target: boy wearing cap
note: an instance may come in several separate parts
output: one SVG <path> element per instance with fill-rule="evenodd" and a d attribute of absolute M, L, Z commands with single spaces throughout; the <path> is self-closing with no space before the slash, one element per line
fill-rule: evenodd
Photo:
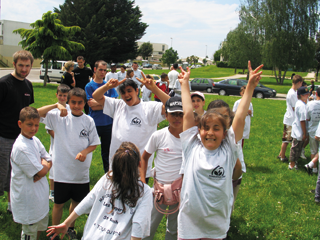
<path fill-rule="evenodd" d="M 306 103 L 309 96 L 309 92 L 307 87 L 301 87 L 297 89 L 298 100 L 295 105 L 295 109 L 294 114 L 295 116 L 294 121 L 292 125 L 292 130 L 291 137 L 293 138 L 292 142 L 291 151 L 290 149 L 289 165 L 288 167 L 290 170 L 294 168 L 298 169 L 297 162 L 301 154 L 302 149 L 304 141 L 307 139 L 306 120 L 307 119 L 306 112 Z"/>
<path fill-rule="evenodd" d="M 177 179 L 181 177 L 179 173 L 182 162 L 182 148 L 179 134 L 183 132 L 183 113 L 181 97 L 174 96 L 167 100 L 165 107 L 165 116 L 169 123 L 169 127 L 164 128 L 153 133 L 148 142 L 142 155 L 141 168 L 141 181 L 146 182 L 145 178 L 148 164 L 148 160 L 152 154 L 156 152 L 156 158 L 154 159 L 155 171 L 155 177 L 158 182 L 162 184 L 170 184 Z M 178 211 L 167 216 L 166 236 L 165 239 L 177 239 L 177 222 Z M 157 229 L 163 217 L 163 214 L 157 211 L 154 205 L 151 216 L 151 223 L 150 236 L 144 239 L 153 239 Z M 169 211 L 178 207 L 178 204 L 169 206 Z M 160 205 L 161 209 L 166 209 L 168 205 Z"/>
<path fill-rule="evenodd" d="M 206 111 L 204 110 L 205 102 L 205 98 L 204 94 L 198 91 L 195 92 L 191 94 L 192 104 L 194 111 L 195 112 L 197 113 L 200 118 L 201 118 L 202 115 L 205 114 Z"/>
<path fill-rule="evenodd" d="M 113 78 L 113 79 L 117 79 L 118 81 L 118 73 L 116 73 L 116 65 L 117 64 L 113 63 L 111 65 L 111 72 L 108 72 L 106 75 L 105 80 L 106 82 Z"/>

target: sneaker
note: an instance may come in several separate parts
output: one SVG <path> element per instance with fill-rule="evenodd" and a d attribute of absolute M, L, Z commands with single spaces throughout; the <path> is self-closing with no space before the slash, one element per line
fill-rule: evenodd
<path fill-rule="evenodd" d="M 300 158 L 305 159 L 307 159 L 305 155 L 305 151 L 303 149 L 301 152 Z"/>
<path fill-rule="evenodd" d="M 288 168 L 290 170 L 294 169 L 294 167 L 291 167 L 289 163 Z"/>
<path fill-rule="evenodd" d="M 49 201 L 50 199 L 53 203 L 54 201 L 54 195 L 50 194 L 49 197 Z"/>
<path fill-rule="evenodd" d="M 283 158 L 280 157 L 280 160 L 283 162 L 288 162 L 289 161 L 287 157 Z"/>
<path fill-rule="evenodd" d="M 70 240 L 78 240 L 78 238 L 77 238 L 75 230 L 69 228 L 67 231 L 67 235 L 68 235 Z"/>
<path fill-rule="evenodd" d="M 312 175 L 312 167 L 311 169 L 307 163 L 306 165 L 304 165 L 305 170 L 307 171 L 308 175 Z"/>
<path fill-rule="evenodd" d="M 313 190 L 310 190 L 310 194 L 311 193 L 315 194 L 315 189 L 311 189 Z"/>

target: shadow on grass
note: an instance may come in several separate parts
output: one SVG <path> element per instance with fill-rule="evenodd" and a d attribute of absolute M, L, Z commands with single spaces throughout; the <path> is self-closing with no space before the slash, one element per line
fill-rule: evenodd
<path fill-rule="evenodd" d="M 261 166 L 253 166 L 249 165 L 247 166 L 246 167 L 246 168 L 251 170 L 255 172 L 267 173 L 271 173 L 273 172 L 269 167 Z"/>
<path fill-rule="evenodd" d="M 253 227 L 250 227 L 250 231 L 243 232 L 243 231 L 238 228 L 240 226 L 246 223 L 244 218 L 240 216 L 241 217 L 236 216 L 238 217 L 231 217 L 230 230 L 229 228 L 228 234 L 228 238 L 226 239 L 239 240 L 246 239 L 251 240 L 255 239 L 255 240 L 259 237 L 263 238 L 263 236 L 265 236 L 264 230 L 259 228 L 259 224 Z"/>

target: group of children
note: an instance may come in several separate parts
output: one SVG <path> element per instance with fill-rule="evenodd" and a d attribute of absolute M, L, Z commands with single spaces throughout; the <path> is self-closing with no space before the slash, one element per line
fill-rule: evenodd
<path fill-rule="evenodd" d="M 11 199 L 14 220 L 23 225 L 22 235 L 33 239 L 47 227 L 49 208 L 47 194 L 49 190 L 45 177 L 52 165 L 54 184 L 54 205 L 52 213 L 52 225 L 47 233 L 57 240 L 59 233 L 63 236 L 67 233 L 71 239 L 76 239 L 74 224 L 77 217 L 83 214 L 89 214 L 84 230 L 83 239 L 152 239 L 162 218 L 163 214 L 156 209 L 156 202 L 147 183 L 150 177 L 166 187 L 183 176 L 183 181 L 179 181 L 180 202 L 169 206 L 169 211 L 178 207 L 179 211 L 170 214 L 167 219 L 166 239 L 224 239 L 228 230 L 236 188 L 239 184 L 239 178 L 245 170 L 241 146 L 247 117 L 253 114 L 251 102 L 252 94 L 260 79 L 262 65 L 253 71 L 249 61 L 248 66 L 250 75 L 247 87 L 242 93 L 242 97 L 233 113 L 227 104 L 221 100 L 210 103 L 207 112 L 203 110 L 204 104 L 204 95 L 199 92 L 190 95 L 189 81 L 190 69 L 186 72 L 182 69 L 178 79 L 181 85 L 181 97 L 170 97 L 158 87 L 150 77 L 138 78 L 139 82 L 159 98 L 161 102 L 152 101 L 146 102 L 140 100 L 138 85 L 131 79 L 120 80 L 111 78 L 108 82 L 95 90 L 92 95 L 93 99 L 102 106 L 103 113 L 113 118 L 112 135 L 109 158 L 109 171 L 99 180 L 90 192 L 89 185 L 89 169 L 92 158 L 92 153 L 100 142 L 93 119 L 82 112 L 87 99 L 86 94 L 82 89 L 74 88 L 67 93 L 68 105 L 63 97 L 63 84 L 57 91 L 58 103 L 36 109 L 30 107 L 21 110 L 19 124 L 21 133 L 13 148 L 11 159 L 13 167 Z M 46 153 L 42 144 L 35 136 L 39 127 L 40 118 L 53 138 L 52 157 Z M 71 199 L 70 216 L 60 225 L 64 203 Z M 106 91 L 118 87 L 122 99 L 115 99 L 104 95 Z M 157 124 L 166 118 L 170 126 L 157 131 Z M 38 201 L 27 201 L 31 194 Z M 22 216 L 22 208 L 31 210 Z M 156 166 L 152 171 L 152 161 Z M 163 210 L 167 207 L 164 203 Z"/>

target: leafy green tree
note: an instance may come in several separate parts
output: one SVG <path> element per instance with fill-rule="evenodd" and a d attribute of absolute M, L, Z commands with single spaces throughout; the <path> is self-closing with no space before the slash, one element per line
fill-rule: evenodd
<path fill-rule="evenodd" d="M 179 58 L 178 56 L 178 52 L 171 47 L 171 48 L 166 50 L 161 59 L 160 59 L 162 63 L 167 64 L 170 68 L 170 65 L 175 63 Z"/>
<path fill-rule="evenodd" d="M 316 38 L 316 49 L 315 53 L 316 69 L 315 80 L 318 81 L 318 75 L 320 68 L 320 33 L 318 32 L 317 31 Z"/>
<path fill-rule="evenodd" d="M 44 82 L 44 86 L 46 86 L 47 80 L 48 64 L 50 60 L 52 61 L 60 59 L 72 59 L 72 53 L 80 50 L 85 49 L 83 45 L 74 41 L 70 41 L 70 39 L 73 35 L 81 30 L 78 26 L 67 27 L 63 26 L 58 18 L 58 14 L 49 11 L 43 14 L 42 19 L 30 24 L 33 29 L 26 29 L 22 28 L 12 31 L 15 33 L 19 33 L 23 40 L 18 44 L 21 44 L 23 48 L 31 52 L 35 58 L 42 58 L 45 68 Z"/>
<path fill-rule="evenodd" d="M 148 25 L 140 21 L 142 14 L 138 6 L 134 6 L 134 1 L 126 0 L 102 0 L 98 1 L 94 0 L 66 0 L 64 4 L 60 5 L 59 9 L 55 8 L 55 12 L 59 13 L 59 18 L 65 26 L 70 26 L 77 25 L 81 27 L 81 31 L 74 36 L 73 39 L 82 43 L 85 47 L 85 51 L 78 52 L 72 56 L 83 55 L 92 67 L 97 60 L 103 59 L 108 62 L 121 62 L 130 59 L 135 59 L 138 55 L 138 46 L 135 42 L 142 38 Z"/>
<path fill-rule="evenodd" d="M 214 61 L 220 61 L 220 57 L 222 52 L 222 50 L 221 49 L 217 50 L 214 54 Z"/>
<path fill-rule="evenodd" d="M 240 16 L 241 24 L 248 26 L 255 30 L 262 47 L 262 59 L 265 65 L 272 67 L 275 71 L 275 76 L 278 83 L 283 84 L 288 67 L 291 67 L 296 70 L 304 70 L 312 65 L 314 60 L 315 46 L 315 34 L 317 29 L 319 17 L 318 10 L 318 0 L 284 0 L 280 1 L 276 0 L 247 0 L 242 5 L 240 11 Z"/>
<path fill-rule="evenodd" d="M 152 55 L 153 51 L 153 47 L 151 43 L 150 42 L 146 42 L 142 44 L 139 49 L 139 55 L 141 55 L 143 59 L 145 59 Z"/>
<path fill-rule="evenodd" d="M 207 59 L 205 57 L 203 60 L 203 64 L 206 65 L 207 61 Z"/>
<path fill-rule="evenodd" d="M 190 62 L 194 65 L 196 65 L 198 62 L 199 57 L 197 57 L 193 55 L 189 57 Z"/>

